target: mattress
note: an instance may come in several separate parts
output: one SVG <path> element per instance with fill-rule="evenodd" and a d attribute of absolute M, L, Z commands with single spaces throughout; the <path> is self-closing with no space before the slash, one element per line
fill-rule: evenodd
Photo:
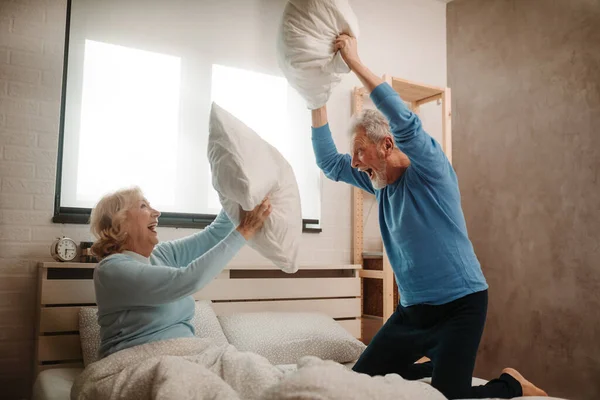
<path fill-rule="evenodd" d="M 70 400 L 70 391 L 75 379 L 83 370 L 82 368 L 57 368 L 45 370 L 39 373 L 34 384 L 33 389 L 32 400 Z M 277 367 L 285 373 L 294 372 L 297 368 L 297 364 L 277 365 Z M 346 365 L 349 369 L 355 364 L 353 363 L 347 363 Z"/>
<path fill-rule="evenodd" d="M 32 400 L 70 400 L 70 391 L 74 381 L 79 374 L 84 370 L 80 368 L 57 368 L 45 370 L 39 373 L 34 385 L 33 390 Z M 294 363 L 289 365 L 281 365 L 277 366 L 285 373 L 295 371 L 297 367 Z M 565 400 L 551 397 L 522 397 L 513 400 L 524 399 Z M 473 378 L 473 385 L 484 385 L 487 381 L 477 378 Z M 427 383 L 431 382 L 430 377 L 420 380 Z M 353 367 L 352 363 L 343 364 L 349 368 Z"/>
<path fill-rule="evenodd" d="M 48 369 L 40 372 L 37 377 L 33 387 L 32 400 L 70 400 L 70 391 L 74 381 L 76 378 L 83 370 L 82 368 L 57 368 L 53 369 Z"/>
<path fill-rule="evenodd" d="M 80 368 L 58 368 L 41 371 L 34 383 L 32 400 L 70 400 L 70 391 L 75 378 L 84 370 Z M 296 364 L 277 365 L 277 367 L 285 373 L 289 373 L 294 371 L 298 368 Z M 477 378 L 473 378 L 473 385 L 481 385 L 487 382 Z M 351 369 L 354 363 L 346 363 L 345 366 Z M 429 383 L 431 382 L 430 378 L 426 378 L 421 381 Z"/>
<path fill-rule="evenodd" d="M 33 391 L 32 400 L 70 400 L 70 391 L 75 379 L 83 370 L 82 368 L 57 368 L 45 370 L 39 373 L 34 384 Z M 294 372 L 297 368 L 297 364 L 277 365 L 277 367 L 285 373 Z M 343 364 L 349 368 L 355 364 L 353 363 Z"/>

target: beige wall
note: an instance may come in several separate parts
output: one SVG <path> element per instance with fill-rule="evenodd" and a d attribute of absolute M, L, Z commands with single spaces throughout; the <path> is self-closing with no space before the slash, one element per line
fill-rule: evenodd
<path fill-rule="evenodd" d="M 87 225 L 59 225 L 51 223 L 55 177 L 55 165 L 57 152 L 66 0 L 0 0 L 0 392 L 2 398 L 23 398 L 29 394 L 33 348 L 35 276 L 37 262 L 49 259 L 49 244 L 56 236 L 67 235 L 78 241 L 90 239 Z M 406 0 L 391 2 L 380 0 L 367 2 L 355 0 L 351 2 L 361 25 L 360 49 L 363 60 L 378 74 L 387 73 L 436 85 L 446 85 L 446 47 L 445 4 L 433 0 L 421 1 Z M 304 234 L 301 255 L 301 263 L 350 263 L 351 238 L 350 187 L 324 180 L 322 192 L 322 234 Z M 347 130 L 350 113 L 350 89 L 359 82 L 349 75 L 334 93 L 329 104 L 331 122 L 340 151 L 348 151 Z M 372 248 L 379 246 L 377 227 L 377 210 L 373 209 L 365 242 Z M 238 265 L 265 262 L 252 249 L 244 249 L 232 263 Z M 159 228 L 159 236 L 164 240 L 180 237 L 194 231 L 182 229 Z M 437 116 L 438 109 L 428 110 L 424 117 L 434 136 L 439 137 L 439 120 L 427 118 L 427 112 Z M 264 0 L 264 6 L 281 6 L 283 0 Z"/>
<path fill-rule="evenodd" d="M 454 162 L 458 173 L 469 231 L 490 286 L 489 316 L 477 365 L 477 374 L 489 378 L 498 374 L 502 367 L 514 366 L 553 395 L 573 399 L 600 399 L 600 323 L 597 315 L 600 304 L 600 83 L 600 2 L 583 0 L 556 1 L 538 0 L 456 0 L 448 4 L 448 79 L 453 90 L 454 134 Z"/>

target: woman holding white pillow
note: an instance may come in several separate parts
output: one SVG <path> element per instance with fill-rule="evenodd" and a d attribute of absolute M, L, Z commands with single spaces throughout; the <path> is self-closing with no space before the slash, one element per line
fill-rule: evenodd
<path fill-rule="evenodd" d="M 97 239 L 92 247 L 92 252 L 101 260 L 93 273 L 101 339 L 99 357 L 103 358 L 119 350 L 159 340 L 195 336 L 190 321 L 194 314 L 194 301 L 192 295 L 218 275 L 227 264 L 256 232 L 260 230 L 271 211 L 271 203 L 266 199 L 252 211 L 243 213 L 242 221 L 236 229 L 223 210 L 209 226 L 202 231 L 181 239 L 159 243 L 156 229 L 160 212 L 152 208 L 138 187 L 119 191 L 104 196 L 92 211 L 90 222 L 92 232 Z"/>

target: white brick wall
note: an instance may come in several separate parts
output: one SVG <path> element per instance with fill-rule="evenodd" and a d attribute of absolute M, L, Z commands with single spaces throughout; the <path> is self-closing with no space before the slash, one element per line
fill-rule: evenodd
<path fill-rule="evenodd" d="M 13 162 L 9 162 L 1 161 L 0 164 L 1 173 L 3 178 L 6 179 L 9 177 L 24 178 L 33 178 L 35 173 L 35 165 L 31 164 Z M 11 141 L 0 141 L 3 144 L 7 143 L 11 143 Z M 22 135 L 25 137 L 28 135 L 24 134 Z M 4 135 L 3 138 L 7 138 Z M 18 138 L 15 135 L 14 138 Z M 34 140 L 31 141 L 34 142 Z"/>
<path fill-rule="evenodd" d="M 31 1 L 4 1 L 0 2 L 0 388 L 0 397 L 8 399 L 28 398 L 32 380 L 32 367 L 37 261 L 49 259 L 48 241 L 54 236 L 43 237 L 45 233 L 42 229 L 51 229 L 52 204 L 57 148 L 60 84 L 66 1 L 35 0 Z"/>
<path fill-rule="evenodd" d="M 31 195 L 27 195 L 8 193 L 0 193 L 0 205 L 1 203 L 4 210 L 21 209 L 33 209 L 34 204 L 34 200 Z"/>

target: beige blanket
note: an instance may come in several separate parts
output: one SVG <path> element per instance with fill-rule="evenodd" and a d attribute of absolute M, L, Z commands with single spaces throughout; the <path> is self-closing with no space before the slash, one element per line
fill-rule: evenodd
<path fill-rule="evenodd" d="M 371 377 L 365 374 L 360 374 L 353 371 L 340 364 L 330 361 L 324 361 L 314 357 L 304 357 L 299 362 L 297 372 L 288 374 L 279 384 L 267 389 L 263 396 L 262 400 L 323 400 L 327 399 L 362 400 L 368 399 L 389 400 L 447 400 L 442 394 L 430 385 L 422 382 L 405 380 L 397 374 L 389 374 L 385 376 Z"/>
<path fill-rule="evenodd" d="M 280 381 L 283 373 L 264 358 L 254 353 L 240 352 L 230 345 L 216 346 L 210 339 L 190 338 L 182 338 L 151 343 L 120 351 L 89 365 L 76 380 L 71 391 L 71 400 L 90 400 L 94 399 L 113 400 L 126 400 L 155 399 L 168 400 L 195 399 L 199 400 L 210 399 L 260 399 L 263 392 Z"/>
<path fill-rule="evenodd" d="M 71 391 L 71 400 L 124 400 L 157 399 L 165 400 L 178 399 L 223 399 L 274 400 L 278 399 L 295 400 L 311 399 L 352 400 L 376 399 L 405 400 L 411 399 L 432 400 L 444 400 L 445 396 L 426 383 L 406 381 L 396 374 L 391 374 L 384 377 L 372 377 L 356 373 L 340 364 L 330 361 L 323 361 L 314 357 L 304 357 L 299 362 L 297 370 L 286 372 L 271 364 L 264 358 L 254 353 L 237 351 L 232 345 L 217 346 L 209 339 L 184 338 L 151 343 L 120 351 L 88 366 L 76 380 Z"/>

